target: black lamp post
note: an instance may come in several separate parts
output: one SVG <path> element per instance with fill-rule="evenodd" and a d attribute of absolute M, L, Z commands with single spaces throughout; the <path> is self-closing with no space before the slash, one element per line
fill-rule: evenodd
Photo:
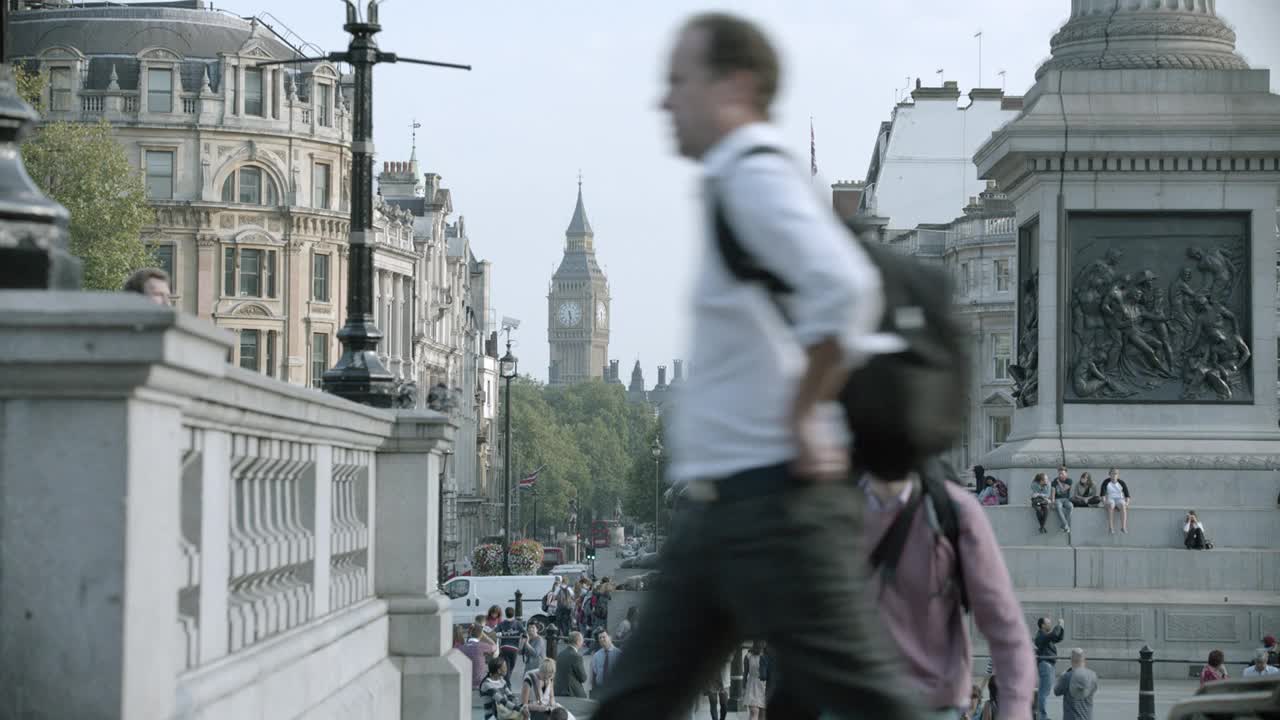
<path fill-rule="evenodd" d="M 504 461 L 504 532 L 503 571 L 504 575 L 511 575 L 511 571 L 509 559 L 511 540 L 511 464 L 510 460 L 511 444 L 511 381 L 517 374 L 517 359 L 511 352 L 509 339 L 508 339 L 505 353 L 499 361 L 499 375 L 505 380 Z"/>
<path fill-rule="evenodd" d="M 650 450 L 655 461 L 655 510 L 654 533 L 654 552 L 658 551 L 659 513 L 661 496 L 660 489 L 660 466 L 663 449 L 660 439 L 656 435 Z"/>
<path fill-rule="evenodd" d="M 350 177 L 350 218 L 347 311 L 346 324 L 337 334 L 344 350 L 337 364 L 323 375 L 322 386 L 325 391 L 367 405 L 388 408 L 397 403 L 401 392 L 396 379 L 383 365 L 375 350 L 383 336 L 376 326 L 373 315 L 373 238 L 374 232 L 372 109 L 372 69 L 378 63 L 406 62 L 470 70 L 470 66 L 402 58 L 393 53 L 379 51 L 374 37 L 381 29 L 378 19 L 379 0 L 369 0 L 365 20 L 360 20 L 353 0 L 344 0 L 346 7 L 345 29 L 351 36 L 347 52 L 331 52 L 327 56 L 260 62 L 258 66 L 328 60 L 348 63 L 353 67 L 354 87 L 352 141 L 352 169 Z"/>

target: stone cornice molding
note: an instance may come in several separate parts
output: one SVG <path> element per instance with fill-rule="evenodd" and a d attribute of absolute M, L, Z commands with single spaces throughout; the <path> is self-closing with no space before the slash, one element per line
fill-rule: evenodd
<path fill-rule="evenodd" d="M 1036 70 L 1037 81 L 1048 72 L 1077 69 L 1183 69 L 1246 70 L 1250 67 L 1235 51 L 1235 33 L 1217 16 L 1214 0 L 1073 0 L 1071 17 L 1051 40 L 1052 57 Z"/>

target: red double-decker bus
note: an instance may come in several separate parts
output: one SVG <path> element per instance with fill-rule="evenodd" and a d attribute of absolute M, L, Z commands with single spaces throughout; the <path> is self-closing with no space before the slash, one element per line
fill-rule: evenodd
<path fill-rule="evenodd" d="M 592 523 L 590 537 L 593 548 L 606 548 L 610 546 L 611 542 L 611 531 L 614 523 L 607 521 L 598 520 Z"/>

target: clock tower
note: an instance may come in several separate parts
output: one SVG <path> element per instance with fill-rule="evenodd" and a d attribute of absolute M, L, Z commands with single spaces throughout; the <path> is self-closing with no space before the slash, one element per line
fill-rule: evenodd
<path fill-rule="evenodd" d="M 550 349 L 549 383 L 556 386 L 602 378 L 608 361 L 610 302 L 608 282 L 596 259 L 593 232 L 585 211 L 582 194 L 582 184 L 579 178 L 577 202 L 566 233 L 562 260 L 551 280 L 548 297 L 548 338 Z"/>

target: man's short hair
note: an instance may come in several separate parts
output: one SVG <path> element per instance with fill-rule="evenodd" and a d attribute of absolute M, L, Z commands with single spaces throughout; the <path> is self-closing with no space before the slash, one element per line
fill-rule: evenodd
<path fill-rule="evenodd" d="M 583 634 L 578 631 L 571 631 L 568 636 L 570 644 L 576 644 L 583 641 Z"/>
<path fill-rule="evenodd" d="M 1085 651 L 1081 648 L 1072 648 L 1070 652 L 1071 660 L 1074 663 L 1082 661 L 1085 659 Z"/>
<path fill-rule="evenodd" d="M 1253 662 L 1266 662 L 1268 658 L 1268 653 L 1266 649 L 1259 649 L 1254 653 Z"/>
<path fill-rule="evenodd" d="M 170 277 L 166 271 L 160 268 L 149 267 L 140 269 L 131 274 L 122 288 L 123 291 L 141 294 L 145 294 L 145 286 L 148 280 L 155 279 L 161 280 L 167 284 L 170 282 Z"/>
<path fill-rule="evenodd" d="M 743 18 L 726 13 L 712 12 L 694 16 L 686 23 L 686 30 L 698 29 L 704 32 L 707 38 L 706 53 L 703 61 L 712 72 L 720 76 L 737 71 L 745 71 L 753 74 L 756 80 L 756 109 L 766 115 L 778 92 L 780 77 L 780 62 L 777 52 L 764 33 L 757 25 Z"/>
<path fill-rule="evenodd" d="M 1040 617 L 1037 621 L 1037 627 L 1044 627 L 1049 625 L 1050 620 L 1046 617 Z"/>
<path fill-rule="evenodd" d="M 550 712 L 549 716 L 550 720 L 568 720 L 568 711 L 563 707 L 557 706 Z"/>
<path fill-rule="evenodd" d="M 478 639 L 482 637 L 484 629 L 482 625 L 478 624 L 473 624 L 470 630 L 469 634 L 470 638 Z"/>

